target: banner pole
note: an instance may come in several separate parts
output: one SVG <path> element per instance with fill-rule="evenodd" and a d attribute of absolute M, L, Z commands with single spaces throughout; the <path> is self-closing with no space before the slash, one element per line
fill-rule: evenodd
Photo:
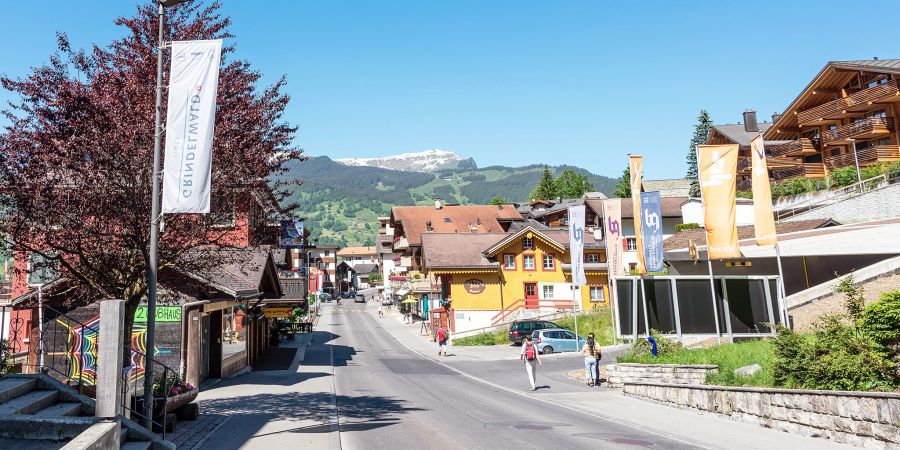
<path fill-rule="evenodd" d="M 706 239 L 706 247 L 711 297 L 713 306 L 717 340 L 717 344 L 721 344 L 721 336 L 720 325 L 718 315 L 718 310 L 713 276 L 713 272 L 710 255 L 710 242 L 708 230 L 705 218 L 705 206 L 702 185 L 702 176 L 698 173 L 698 182 L 701 188 L 700 190 L 701 204 L 704 209 L 704 231 Z M 697 159 L 699 162 L 699 148 L 695 149 Z"/>
<path fill-rule="evenodd" d="M 148 263 L 148 296 L 146 339 L 144 362 L 144 370 L 143 421 L 145 427 L 152 430 L 153 392 L 153 366 L 152 359 L 154 355 L 155 341 L 155 327 L 157 292 L 157 277 L 159 226 L 160 159 L 162 132 L 162 125 L 163 63 L 165 19 L 165 7 L 162 3 L 158 3 L 158 18 L 159 26 L 158 35 L 155 113 L 154 146 L 152 181 L 152 191 L 151 224 Z"/>
<path fill-rule="evenodd" d="M 775 247 L 776 258 L 779 276 L 778 287 L 779 287 L 780 307 L 780 314 L 782 318 L 782 324 L 787 328 L 791 329 L 788 319 L 786 298 L 786 294 L 782 264 L 780 252 L 780 247 L 777 242 L 774 247 Z"/>

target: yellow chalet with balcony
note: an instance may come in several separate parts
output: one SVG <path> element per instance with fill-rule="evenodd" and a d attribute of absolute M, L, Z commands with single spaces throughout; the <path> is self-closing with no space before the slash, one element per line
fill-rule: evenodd
<path fill-rule="evenodd" d="M 608 305 L 609 295 L 605 249 L 590 234 L 585 239 L 584 264 L 588 284 L 578 289 L 572 288 L 568 229 L 541 229 L 531 225 L 510 233 L 422 233 L 423 269 L 440 281 L 441 288 L 449 302 L 449 313 L 451 330 L 458 333 L 494 325 L 525 315 L 534 316 L 572 309 L 577 302 L 579 309 L 590 309 Z"/>

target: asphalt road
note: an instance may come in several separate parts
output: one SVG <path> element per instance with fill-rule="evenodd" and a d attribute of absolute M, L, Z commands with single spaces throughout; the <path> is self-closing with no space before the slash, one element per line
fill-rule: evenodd
<path fill-rule="evenodd" d="M 550 392 L 574 392 L 587 389 L 561 375 L 564 368 L 573 365 L 573 359 L 548 359 L 538 374 L 538 385 L 544 386 L 535 393 L 527 392 L 528 385 L 522 365 L 518 360 L 452 363 L 452 356 L 437 362 L 432 355 L 421 355 L 409 349 L 389 335 L 381 326 L 380 319 L 367 312 L 351 312 L 348 308 L 335 307 L 325 309 L 319 328 L 333 333 L 329 342 L 334 353 L 335 383 L 341 447 L 345 449 L 405 448 L 504 448 L 620 448 L 624 446 L 667 448 L 694 448 L 688 441 L 661 435 L 583 412 L 559 406 L 541 396 Z M 366 308 L 375 309 L 374 303 L 367 303 Z"/>

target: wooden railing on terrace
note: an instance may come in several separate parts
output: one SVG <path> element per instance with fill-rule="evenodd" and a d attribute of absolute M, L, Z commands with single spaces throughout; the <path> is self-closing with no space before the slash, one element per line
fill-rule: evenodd
<path fill-rule="evenodd" d="M 283 293 L 283 298 L 290 299 L 305 299 L 308 293 L 307 284 L 307 279 L 303 278 L 279 278 L 279 282 Z"/>
<path fill-rule="evenodd" d="M 896 145 L 884 145 L 857 151 L 857 157 L 860 165 L 866 165 L 878 162 L 890 162 L 900 160 L 900 146 Z M 826 166 L 831 170 L 843 167 L 854 166 L 856 161 L 852 151 L 846 154 L 830 157 L 825 159 Z"/>
<path fill-rule="evenodd" d="M 843 125 L 832 130 L 825 131 L 822 135 L 822 141 L 824 145 L 859 137 L 868 137 L 879 134 L 886 134 L 893 129 L 893 119 L 889 117 L 887 118 L 867 118 L 863 120 Z"/>
<path fill-rule="evenodd" d="M 825 167 L 823 163 L 804 163 L 795 167 L 773 170 L 772 173 L 772 179 L 778 181 L 797 177 L 816 178 L 821 178 L 825 177 Z"/>
<path fill-rule="evenodd" d="M 820 105 L 807 110 L 798 112 L 797 116 L 799 125 L 805 125 L 817 122 L 823 119 L 840 117 L 849 110 L 856 107 L 865 106 L 877 101 L 883 101 L 895 97 L 900 96 L 900 91 L 896 80 L 892 80 L 887 83 L 861 90 L 846 97 L 840 98 Z"/>
<path fill-rule="evenodd" d="M 739 191 L 751 191 L 752 187 L 752 180 L 750 179 L 745 179 L 743 180 L 738 180 L 736 186 L 736 190 Z"/>
<path fill-rule="evenodd" d="M 770 154 L 775 157 L 780 157 L 804 154 L 813 154 L 818 151 L 817 144 L 818 144 L 807 138 L 802 138 L 785 143 L 770 145 L 766 147 Z"/>

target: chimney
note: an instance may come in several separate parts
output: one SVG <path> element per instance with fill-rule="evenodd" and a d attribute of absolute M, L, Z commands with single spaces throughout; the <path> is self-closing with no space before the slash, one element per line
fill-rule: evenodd
<path fill-rule="evenodd" d="M 746 132 L 759 132 L 758 122 L 756 116 L 755 110 L 748 109 L 743 113 L 744 123 L 744 128 Z"/>
<path fill-rule="evenodd" d="M 773 125 L 779 120 L 782 115 L 782 114 L 776 112 L 772 114 L 772 121 Z"/>
<path fill-rule="evenodd" d="M 426 231 L 432 231 L 432 223 L 431 221 L 427 221 L 426 224 Z"/>
<path fill-rule="evenodd" d="M 442 209 L 442 201 L 441 199 L 436 197 L 434 201 L 434 206 L 436 210 L 438 210 Z"/>
<path fill-rule="evenodd" d="M 481 225 L 481 221 L 480 218 L 476 218 L 476 225 Z"/>

